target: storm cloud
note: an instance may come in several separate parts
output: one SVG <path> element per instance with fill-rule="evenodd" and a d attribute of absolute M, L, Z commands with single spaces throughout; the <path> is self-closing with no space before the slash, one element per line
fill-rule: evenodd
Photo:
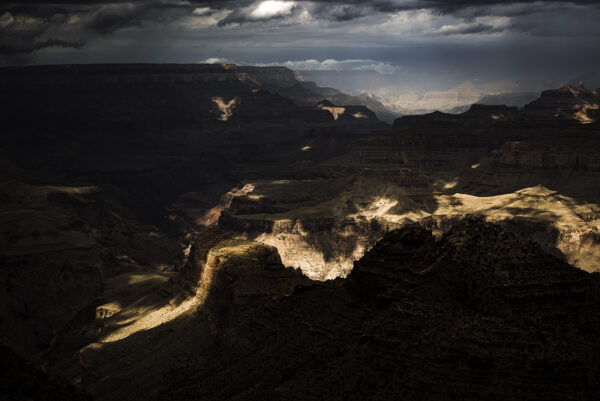
<path fill-rule="evenodd" d="M 286 65 L 292 68 L 306 67 L 344 69 L 370 68 L 379 71 L 407 74 L 436 68 L 430 75 L 443 76 L 461 71 L 517 71 L 549 66 L 561 71 L 567 68 L 578 71 L 596 65 L 600 35 L 600 1 L 577 0 L 573 1 L 547 0 L 543 1 L 385 0 L 211 0 L 87 1 L 63 0 L 59 2 L 39 1 L 24 1 L 0 4 L 0 65 L 47 63 L 112 62 L 196 62 L 209 59 L 264 65 Z"/>

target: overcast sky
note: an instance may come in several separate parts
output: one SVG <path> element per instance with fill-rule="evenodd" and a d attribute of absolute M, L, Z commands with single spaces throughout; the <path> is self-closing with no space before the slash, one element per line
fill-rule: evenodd
<path fill-rule="evenodd" d="M 554 77 L 564 78 L 600 69 L 600 1 L 540 1 L 530 2 L 450 0 L 347 0 L 296 1 L 262 0 L 179 1 L 157 0 L 138 2 L 115 1 L 111 2 L 66 0 L 62 2 L 24 1 L 0 4 L 0 65 L 34 64 L 133 62 L 231 62 L 245 64 L 281 64 L 298 69 L 374 69 L 383 74 L 425 74 L 482 80 L 533 77 L 539 78 Z"/>

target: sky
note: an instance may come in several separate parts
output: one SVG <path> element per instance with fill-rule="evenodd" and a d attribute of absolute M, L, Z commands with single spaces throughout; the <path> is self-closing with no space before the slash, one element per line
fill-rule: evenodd
<path fill-rule="evenodd" d="M 59 2 L 31 1 L 0 3 L 0 65 L 151 62 L 166 63 L 226 62 L 253 65 L 284 65 L 297 70 L 374 70 L 382 74 L 454 82 L 465 80 L 484 81 L 508 79 L 566 79 L 600 69 L 600 1 L 553 1 L 395 0 L 339 0 L 289 1 L 285 0 L 195 1 L 163 0 L 137 1 L 90 1 L 66 0 Z"/>

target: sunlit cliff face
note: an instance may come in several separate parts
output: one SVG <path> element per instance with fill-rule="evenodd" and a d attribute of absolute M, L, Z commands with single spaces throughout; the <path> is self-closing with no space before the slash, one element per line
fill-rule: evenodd
<path fill-rule="evenodd" d="M 221 97 L 211 97 L 212 102 L 216 104 L 220 113 L 218 117 L 219 121 L 228 121 L 231 117 L 235 108 L 239 101 L 240 100 L 236 97 L 233 98 L 226 103 Z"/>

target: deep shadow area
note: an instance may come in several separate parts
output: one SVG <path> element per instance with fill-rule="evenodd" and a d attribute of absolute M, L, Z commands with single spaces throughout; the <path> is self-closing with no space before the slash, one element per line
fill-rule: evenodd
<path fill-rule="evenodd" d="M 273 251 L 263 245 L 225 240 L 210 250 L 204 264 L 191 262 L 185 269 L 196 269 L 197 288 L 208 291 L 198 309 L 154 328 L 141 331 L 116 342 L 98 343 L 82 351 L 83 384 L 101 400 L 131 398 L 182 400 L 240 400 L 386 399 L 499 400 L 510 399 L 555 400 L 566 398 L 593 399 L 600 394 L 598 349 L 595 337 L 600 324 L 598 275 L 582 272 L 543 252 L 540 247 L 479 218 L 468 218 L 454 224 L 439 240 L 419 224 L 388 233 L 357 263 L 347 279 L 316 283 L 301 277 L 269 256 Z"/>

